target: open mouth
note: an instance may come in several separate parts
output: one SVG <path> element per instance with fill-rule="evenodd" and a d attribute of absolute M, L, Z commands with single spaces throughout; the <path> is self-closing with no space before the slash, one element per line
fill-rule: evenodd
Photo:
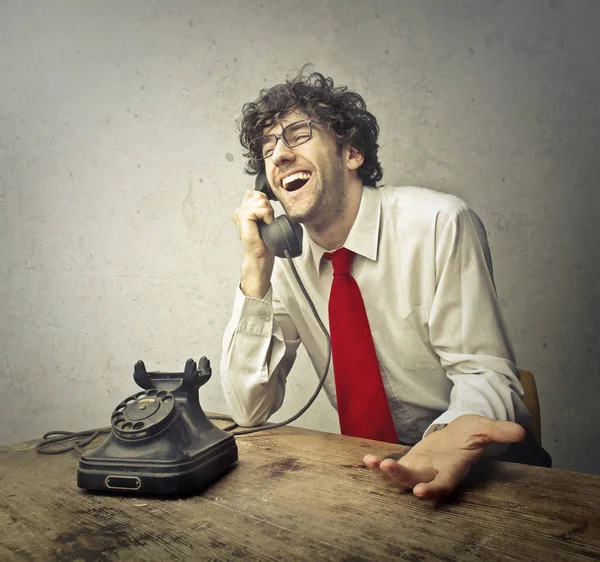
<path fill-rule="evenodd" d="M 282 186 L 286 191 L 291 192 L 296 191 L 301 188 L 310 180 L 311 176 L 310 172 L 299 172 L 286 177 L 282 181 Z"/>

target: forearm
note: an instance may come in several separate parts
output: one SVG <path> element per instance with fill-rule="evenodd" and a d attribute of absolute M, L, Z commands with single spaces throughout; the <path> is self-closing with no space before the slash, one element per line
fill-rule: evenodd
<path fill-rule="evenodd" d="M 282 317 L 276 322 L 269 292 L 264 300 L 247 298 L 238 290 L 236 297 L 233 316 L 224 334 L 221 364 L 221 378 L 225 399 L 232 417 L 240 426 L 251 426 L 263 423 L 280 407 L 284 399 L 286 378 L 293 364 L 299 342 L 292 327 Z M 281 323 L 285 328 L 285 335 Z"/>
<path fill-rule="evenodd" d="M 273 264 L 273 256 L 268 256 L 263 259 L 257 259 L 245 258 L 242 265 L 241 276 L 240 289 L 245 296 L 260 299 L 264 299 L 268 292 L 270 287 Z"/>
<path fill-rule="evenodd" d="M 522 391 L 514 363 L 510 359 L 480 355 L 467 356 L 459 354 L 451 355 L 445 353 L 442 363 L 453 383 L 448 409 L 435 419 L 424 433 L 424 438 L 441 427 L 451 423 L 464 416 L 475 415 L 497 421 L 508 421 L 526 425 L 530 416 L 521 399 Z M 508 445 L 500 443 L 494 443 L 485 449 L 485 456 L 493 456 L 503 453 Z"/>
<path fill-rule="evenodd" d="M 281 406 L 285 393 L 285 373 L 277 366 L 269 377 L 269 356 L 270 337 L 241 335 L 239 333 L 230 338 L 228 343 L 224 338 L 223 345 L 223 353 L 221 363 L 221 378 L 224 396 L 228 409 L 234 420 L 240 426 L 249 427 L 264 423 Z"/>
<path fill-rule="evenodd" d="M 528 413 L 521 400 L 522 390 L 511 344 L 501 312 L 493 281 L 480 240 L 477 235 L 469 213 L 463 209 L 445 223 L 439 237 L 439 244 L 436 260 L 439 273 L 436 295 L 431 307 L 429 320 L 431 342 L 453 386 L 447 411 L 434 420 L 434 424 L 449 423 L 463 415 L 476 414 L 495 420 L 504 420 L 522 423 L 527 421 Z"/>

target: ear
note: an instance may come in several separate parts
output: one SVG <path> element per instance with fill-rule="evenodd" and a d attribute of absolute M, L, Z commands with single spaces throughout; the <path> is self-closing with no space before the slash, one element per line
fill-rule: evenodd
<path fill-rule="evenodd" d="M 349 170 L 356 170 L 361 167 L 364 162 L 364 155 L 361 151 L 354 147 L 348 146 L 347 151 L 346 164 Z"/>

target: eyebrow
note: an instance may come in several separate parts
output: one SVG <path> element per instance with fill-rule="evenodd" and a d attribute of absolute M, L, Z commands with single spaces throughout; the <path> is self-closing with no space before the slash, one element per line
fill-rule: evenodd
<path fill-rule="evenodd" d="M 291 124 L 303 121 L 313 121 L 314 118 L 308 117 L 309 116 L 303 117 L 297 117 L 293 120 L 284 125 L 283 120 L 277 119 L 263 126 L 263 131 L 276 126 L 279 125 L 282 129 Z"/>
<path fill-rule="evenodd" d="M 277 134 L 273 132 L 271 132 L 267 133 L 266 130 L 273 127 L 277 125 L 279 125 L 281 128 L 280 132 L 283 132 L 283 130 L 292 125 L 293 125 L 304 122 L 310 122 L 313 124 L 317 124 L 316 122 L 309 118 L 304 118 L 302 119 L 298 119 L 294 121 L 292 121 L 284 125 L 280 122 L 270 126 L 263 128 L 263 136 L 274 134 Z"/>

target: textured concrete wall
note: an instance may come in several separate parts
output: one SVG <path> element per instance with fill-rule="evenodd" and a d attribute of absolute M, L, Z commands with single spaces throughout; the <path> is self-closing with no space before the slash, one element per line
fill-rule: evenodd
<path fill-rule="evenodd" d="M 8 0 L 0 5 L 0 340 L 1 352 L 0 443 L 36 437 L 48 429 L 81 429 L 107 425 L 112 408 L 136 388 L 131 377 L 134 362 L 141 357 L 152 370 L 181 370 L 187 357 L 209 356 L 215 377 L 200 393 L 204 409 L 225 411 L 218 375 L 221 335 L 229 316 L 241 258 L 231 214 L 252 181 L 245 176 L 235 125 L 242 104 L 256 96 L 261 87 L 280 82 L 305 63 L 362 93 L 381 122 L 381 154 L 386 183 L 422 185 L 457 194 L 472 205 L 487 224 L 495 265 L 497 284 L 521 368 L 531 369 L 537 377 L 542 408 L 544 440 L 558 467 L 600 473 L 599 432 L 595 417 L 600 387 L 599 258 L 600 52 L 600 2 L 592 1 L 527 0 L 292 1 Z M 289 380 L 290 393 L 278 420 L 293 413 L 312 392 L 317 378 L 303 355 Z M 297 424 L 337 432 L 336 415 L 322 396 Z"/>

